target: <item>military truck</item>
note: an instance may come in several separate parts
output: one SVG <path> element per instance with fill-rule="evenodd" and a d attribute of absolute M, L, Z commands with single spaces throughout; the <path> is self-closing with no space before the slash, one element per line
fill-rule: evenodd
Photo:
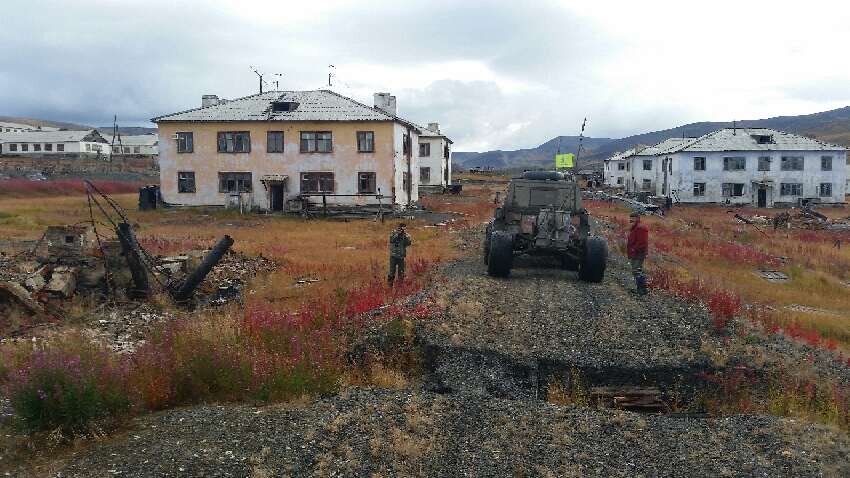
<path fill-rule="evenodd" d="M 603 239 L 590 235 L 590 223 L 588 213 L 581 205 L 581 192 L 576 180 L 556 171 L 530 171 L 510 181 L 503 204 L 495 212 L 494 219 L 487 224 L 484 245 L 484 259 L 489 276 L 508 277 L 513 266 L 514 257 L 525 254 L 550 256 L 559 262 L 562 267 L 578 271 L 580 279 L 589 282 L 601 282 L 604 277 L 608 252 L 607 244 Z"/>

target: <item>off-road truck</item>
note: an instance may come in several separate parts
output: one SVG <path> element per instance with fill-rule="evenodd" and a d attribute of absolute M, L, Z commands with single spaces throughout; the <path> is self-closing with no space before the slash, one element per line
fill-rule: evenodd
<path fill-rule="evenodd" d="M 588 213 L 581 205 L 581 191 L 575 180 L 557 171 L 530 171 L 510 181 L 503 204 L 495 212 L 494 219 L 487 224 L 483 250 L 488 273 L 492 276 L 505 277 L 509 275 L 515 255 L 544 255 L 553 257 L 565 268 L 578 270 L 580 279 L 590 282 L 601 282 L 604 276 L 607 258 L 607 244 L 602 238 L 590 236 L 590 223 Z"/>

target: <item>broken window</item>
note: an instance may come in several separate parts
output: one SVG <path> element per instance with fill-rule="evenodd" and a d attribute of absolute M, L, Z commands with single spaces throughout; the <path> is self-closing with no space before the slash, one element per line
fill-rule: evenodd
<path fill-rule="evenodd" d="M 773 135 L 764 135 L 754 134 L 750 136 L 755 140 L 757 144 L 774 144 L 775 142 L 773 138 Z"/>
<path fill-rule="evenodd" d="M 706 158 L 704 157 L 695 157 L 693 158 L 694 164 L 694 170 L 697 171 L 705 171 L 706 167 Z"/>
<path fill-rule="evenodd" d="M 422 157 L 430 157 L 430 143 L 420 143 L 419 146 L 419 156 Z"/>
<path fill-rule="evenodd" d="M 252 192 L 252 176 L 250 172 L 219 172 L 219 192 L 224 193 L 231 193 Z"/>
<path fill-rule="evenodd" d="M 744 194 L 744 183 L 722 183 L 722 196 L 727 198 L 732 197 L 742 197 Z"/>
<path fill-rule="evenodd" d="M 35 143 L 33 146 L 33 150 L 37 152 L 40 151 L 41 151 L 41 144 L 39 143 Z"/>
<path fill-rule="evenodd" d="M 617 183 L 618 185 L 622 185 L 623 183 L 623 179 L 625 178 L 621 177 L 618 177 L 617 179 Z"/>
<path fill-rule="evenodd" d="M 276 101 L 272 103 L 272 112 L 278 113 L 279 112 L 286 112 L 293 111 L 298 108 L 299 103 L 295 102 L 287 101 Z"/>
<path fill-rule="evenodd" d="M 724 171 L 741 171 L 746 170 L 746 157 L 724 157 Z"/>
<path fill-rule="evenodd" d="M 802 183 L 780 183 L 780 196 L 802 196 L 803 192 L 803 187 Z"/>
<path fill-rule="evenodd" d="M 618 164 L 618 170 L 620 171 L 624 171 L 626 168 L 626 163 L 621 162 L 619 163 Z"/>
<path fill-rule="evenodd" d="M 178 172 L 178 193 L 196 193 L 195 172 Z"/>
<path fill-rule="evenodd" d="M 18 149 L 18 145 L 16 143 L 12 143 L 9 145 L 10 151 L 17 151 Z"/>
<path fill-rule="evenodd" d="M 323 152 L 332 152 L 332 133 L 326 131 L 324 132 L 301 132 L 300 143 L 300 152 L 304 153 Z"/>
<path fill-rule="evenodd" d="M 374 152 L 374 132 L 370 131 L 361 131 L 357 133 L 357 144 L 358 152 Z"/>
<path fill-rule="evenodd" d="M 804 171 L 804 157 L 800 156 L 783 156 L 781 159 L 781 171 Z"/>
<path fill-rule="evenodd" d="M 133 153 L 136 154 L 140 154 L 140 146 L 134 146 L 133 149 Z"/>
<path fill-rule="evenodd" d="M 832 156 L 821 156 L 821 170 L 824 171 L 832 171 Z"/>
<path fill-rule="evenodd" d="M 53 148 L 53 144 L 51 143 L 45 143 L 44 146 L 44 150 L 47 151 L 51 151 L 52 153 Z"/>
<path fill-rule="evenodd" d="M 246 131 L 239 132 L 218 132 L 218 153 L 246 153 L 250 152 L 250 133 Z"/>
<path fill-rule="evenodd" d="M 426 184 L 430 183 L 431 169 L 430 167 L 420 167 L 420 171 L 419 180 L 420 184 Z"/>
<path fill-rule="evenodd" d="M 130 147 L 128 146 L 124 146 L 123 149 L 123 153 L 126 154 L 130 154 Z"/>
<path fill-rule="evenodd" d="M 819 188 L 819 197 L 831 197 L 832 195 L 832 184 L 830 183 L 820 183 Z"/>
<path fill-rule="evenodd" d="M 377 192 L 376 183 L 376 172 L 359 172 L 358 175 L 358 194 L 374 194 Z"/>
<path fill-rule="evenodd" d="M 268 131 L 267 134 L 267 153 L 284 153 L 284 133 L 281 131 Z"/>
<path fill-rule="evenodd" d="M 652 170 L 652 160 L 650 159 L 646 159 L 644 160 L 643 161 L 643 170 L 648 171 Z"/>
<path fill-rule="evenodd" d="M 56 151 L 59 152 L 64 152 L 65 148 L 65 145 L 60 143 L 56 145 Z"/>
<path fill-rule="evenodd" d="M 647 191 L 651 190 L 652 186 L 652 183 L 650 179 L 643 179 L 642 182 L 642 189 L 643 191 Z"/>
<path fill-rule="evenodd" d="M 27 152 L 28 150 L 28 144 L 25 143 L 21 145 L 21 149 L 23 152 Z"/>
<path fill-rule="evenodd" d="M 705 196 L 706 188 L 706 183 L 702 182 L 700 183 L 694 183 L 693 186 L 693 196 Z"/>
<path fill-rule="evenodd" d="M 758 171 L 770 171 L 771 169 L 771 164 L 772 160 L 771 157 L 767 156 L 763 156 L 758 158 Z"/>
<path fill-rule="evenodd" d="M 193 153 L 193 132 L 177 132 L 177 153 Z"/>
<path fill-rule="evenodd" d="M 334 193 L 335 188 L 334 173 L 328 172 L 306 172 L 301 174 L 301 193 Z"/>

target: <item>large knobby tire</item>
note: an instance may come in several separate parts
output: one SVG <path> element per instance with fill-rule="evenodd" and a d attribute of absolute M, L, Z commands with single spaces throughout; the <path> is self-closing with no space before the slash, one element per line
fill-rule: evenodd
<path fill-rule="evenodd" d="M 511 270 L 513 259 L 513 236 L 502 231 L 494 231 L 490 234 L 489 251 L 489 255 L 487 265 L 487 271 L 490 276 L 499 277 L 507 277 Z"/>
<path fill-rule="evenodd" d="M 602 238 L 596 237 L 591 237 L 586 241 L 585 253 L 579 271 L 579 278 L 584 281 L 597 283 L 603 280 L 607 262 L 607 257 L 608 253 L 607 244 Z"/>

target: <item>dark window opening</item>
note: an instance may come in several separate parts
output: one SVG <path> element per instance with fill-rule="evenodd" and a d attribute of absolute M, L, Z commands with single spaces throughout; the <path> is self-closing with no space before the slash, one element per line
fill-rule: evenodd
<path fill-rule="evenodd" d="M 195 172 L 178 172 L 178 193 L 196 193 Z"/>
<path fill-rule="evenodd" d="M 722 183 L 722 197 L 742 197 L 744 193 L 744 183 Z"/>
<path fill-rule="evenodd" d="M 819 188 L 819 196 L 822 197 L 831 197 L 832 195 L 832 184 L 830 183 L 820 183 Z"/>
<path fill-rule="evenodd" d="M 37 143 L 33 145 L 33 150 L 36 151 L 41 151 L 41 144 Z"/>
<path fill-rule="evenodd" d="M 422 184 L 426 184 L 430 183 L 431 172 L 431 168 L 429 167 L 420 167 L 420 171 L 419 182 Z"/>
<path fill-rule="evenodd" d="M 706 183 L 702 182 L 703 183 L 694 183 L 693 188 L 693 196 L 697 197 L 700 196 L 705 196 L 706 188 Z"/>
<path fill-rule="evenodd" d="M 746 170 L 746 157 L 724 157 L 724 171 L 741 171 Z"/>
<path fill-rule="evenodd" d="M 65 145 L 63 144 L 57 144 L 56 151 L 59 152 L 64 152 L 65 148 Z"/>
<path fill-rule="evenodd" d="M 301 132 L 300 143 L 300 152 L 304 153 L 323 152 L 332 152 L 332 132 Z"/>
<path fill-rule="evenodd" d="M 750 136 L 755 140 L 757 144 L 773 144 L 775 143 L 773 135 L 760 135 L 755 134 Z"/>
<path fill-rule="evenodd" d="M 780 196 L 802 196 L 803 192 L 803 187 L 802 183 L 780 183 Z"/>
<path fill-rule="evenodd" d="M 294 111 L 300 104 L 296 102 L 286 101 L 277 101 L 272 103 L 272 112 L 278 113 L 281 112 L 285 112 Z"/>
<path fill-rule="evenodd" d="M 306 172 L 301 174 L 301 193 L 334 193 L 335 189 L 334 173 L 326 172 Z"/>
<path fill-rule="evenodd" d="M 51 151 L 52 153 L 53 148 L 53 144 L 51 143 L 46 143 L 44 146 L 44 150 L 47 151 Z"/>
<path fill-rule="evenodd" d="M 284 153 L 284 133 L 280 131 L 269 131 L 267 134 L 267 153 Z"/>
<path fill-rule="evenodd" d="M 758 162 L 758 171 L 770 171 L 771 169 L 771 165 L 772 159 L 769 157 L 759 157 Z"/>
<path fill-rule="evenodd" d="M 219 173 L 219 192 L 224 193 L 231 193 L 252 192 L 252 175 L 248 172 L 229 172 L 227 173 Z"/>
<path fill-rule="evenodd" d="M 73 244 L 75 241 L 75 237 L 72 235 L 67 235 L 64 237 L 66 245 L 67 244 Z"/>
<path fill-rule="evenodd" d="M 705 171 L 706 167 L 706 158 L 704 157 L 695 157 L 693 158 L 694 162 L 694 170 L 697 171 Z"/>
<path fill-rule="evenodd" d="M 643 170 L 648 171 L 652 170 L 652 161 L 651 159 L 649 160 L 643 160 Z"/>
<path fill-rule="evenodd" d="M 804 157 L 800 156 L 783 156 L 781 159 L 781 171 L 804 171 Z"/>
<path fill-rule="evenodd" d="M 25 152 L 28 151 L 28 144 L 22 144 L 21 146 L 21 150 Z"/>
<path fill-rule="evenodd" d="M 177 132 L 177 153 L 189 153 L 193 152 L 193 132 Z"/>
<path fill-rule="evenodd" d="M 361 131 L 357 133 L 357 144 L 358 152 L 374 152 L 374 132 L 370 131 Z"/>
<path fill-rule="evenodd" d="M 624 171 L 626 168 L 626 163 L 624 163 L 620 162 L 622 163 L 618 163 L 618 170 L 620 171 Z"/>
<path fill-rule="evenodd" d="M 430 157 L 430 143 L 420 143 L 419 146 L 419 156 L 422 157 Z"/>
<path fill-rule="evenodd" d="M 18 145 L 14 143 L 13 143 L 11 144 L 10 145 L 10 151 L 17 151 L 18 149 Z"/>
<path fill-rule="evenodd" d="M 821 167 L 822 171 L 832 171 L 832 156 L 822 156 L 821 159 Z"/>
<path fill-rule="evenodd" d="M 250 133 L 246 131 L 240 132 L 218 132 L 218 153 L 246 153 L 250 152 Z"/>
<path fill-rule="evenodd" d="M 376 172 L 359 172 L 358 175 L 358 194 L 376 194 L 377 190 L 376 185 Z"/>

